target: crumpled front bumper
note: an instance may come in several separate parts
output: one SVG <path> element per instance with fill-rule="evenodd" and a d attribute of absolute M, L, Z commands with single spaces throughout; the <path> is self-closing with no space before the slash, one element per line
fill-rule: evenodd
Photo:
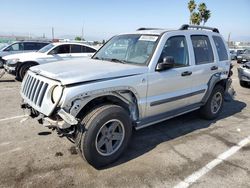
<path fill-rule="evenodd" d="M 48 127 L 53 126 L 53 127 L 57 127 L 61 129 L 65 129 L 71 127 L 72 125 L 76 125 L 78 124 L 78 120 L 70 114 L 61 109 L 57 111 L 57 115 L 55 115 L 52 117 L 48 117 L 41 113 L 37 111 L 27 104 L 23 103 L 22 105 L 21 103 L 21 107 L 24 111 L 24 113 L 34 119 L 35 119 L 41 124 Z"/>

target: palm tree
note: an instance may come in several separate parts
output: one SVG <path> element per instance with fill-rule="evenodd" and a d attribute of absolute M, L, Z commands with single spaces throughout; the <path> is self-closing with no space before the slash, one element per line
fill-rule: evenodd
<path fill-rule="evenodd" d="M 210 17 L 211 17 L 211 13 L 210 10 L 206 10 L 204 15 L 203 18 L 203 25 L 205 25 L 205 24 Z"/>
<path fill-rule="evenodd" d="M 191 19 L 193 12 L 196 8 L 196 4 L 194 0 L 190 0 L 188 4 L 188 8 L 190 12 L 190 19 L 189 23 L 191 24 L 192 23 L 192 19 Z"/>
<path fill-rule="evenodd" d="M 211 15 L 210 10 L 207 10 L 207 7 L 205 3 L 200 3 L 202 4 L 199 4 L 198 8 L 201 18 L 201 23 L 202 21 L 204 26 L 205 24 L 210 17 Z"/>
<path fill-rule="evenodd" d="M 200 24 L 202 20 L 201 16 L 199 12 L 197 13 L 198 12 L 193 12 L 191 16 L 191 23 L 195 25 L 200 25 Z"/>

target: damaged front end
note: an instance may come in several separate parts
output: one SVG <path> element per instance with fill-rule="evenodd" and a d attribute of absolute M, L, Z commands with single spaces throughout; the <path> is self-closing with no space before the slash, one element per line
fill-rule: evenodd
<path fill-rule="evenodd" d="M 75 118 L 70 114 L 66 112 L 62 109 L 58 110 L 56 114 L 54 114 L 49 117 L 48 117 L 41 113 L 36 110 L 27 104 L 23 103 L 22 105 L 21 103 L 21 108 L 24 110 L 25 114 L 32 118 L 33 119 L 37 120 L 39 124 L 41 124 L 46 127 L 54 131 L 54 130 L 57 131 L 58 135 L 61 137 L 66 137 L 72 141 L 74 140 L 76 131 L 76 125 L 78 125 L 78 120 Z"/>

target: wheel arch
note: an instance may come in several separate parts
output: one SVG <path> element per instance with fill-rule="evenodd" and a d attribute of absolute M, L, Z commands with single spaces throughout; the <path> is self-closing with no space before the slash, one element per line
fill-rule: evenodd
<path fill-rule="evenodd" d="M 118 105 L 124 108 L 129 114 L 132 121 L 134 121 L 138 119 L 140 115 L 140 110 L 137 102 L 137 98 L 135 94 L 132 91 L 128 90 L 121 90 L 117 91 L 113 91 L 108 93 L 105 93 L 90 97 L 87 102 L 85 102 L 83 106 L 80 105 L 81 101 L 77 100 L 74 101 L 72 107 L 69 114 L 73 114 L 77 116 L 75 117 L 80 119 L 82 118 L 95 107 L 98 106 L 105 104 L 113 104 Z M 74 112 L 75 109 L 74 106 L 80 106 L 80 110 Z"/>
<path fill-rule="evenodd" d="M 224 89 L 225 92 L 227 88 L 227 79 L 221 79 L 220 75 L 214 74 L 216 75 L 213 75 L 210 79 L 208 83 L 208 88 L 202 100 L 203 105 L 204 104 L 206 103 L 214 88 L 218 85 L 222 86 Z"/>

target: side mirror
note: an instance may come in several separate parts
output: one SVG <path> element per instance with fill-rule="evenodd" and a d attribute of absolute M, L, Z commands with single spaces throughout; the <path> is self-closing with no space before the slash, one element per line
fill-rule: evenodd
<path fill-rule="evenodd" d="M 161 71 L 169 69 L 174 67 L 175 62 L 173 57 L 171 56 L 167 56 L 163 58 L 163 62 L 158 63 L 157 67 L 156 68 L 157 71 Z"/>

